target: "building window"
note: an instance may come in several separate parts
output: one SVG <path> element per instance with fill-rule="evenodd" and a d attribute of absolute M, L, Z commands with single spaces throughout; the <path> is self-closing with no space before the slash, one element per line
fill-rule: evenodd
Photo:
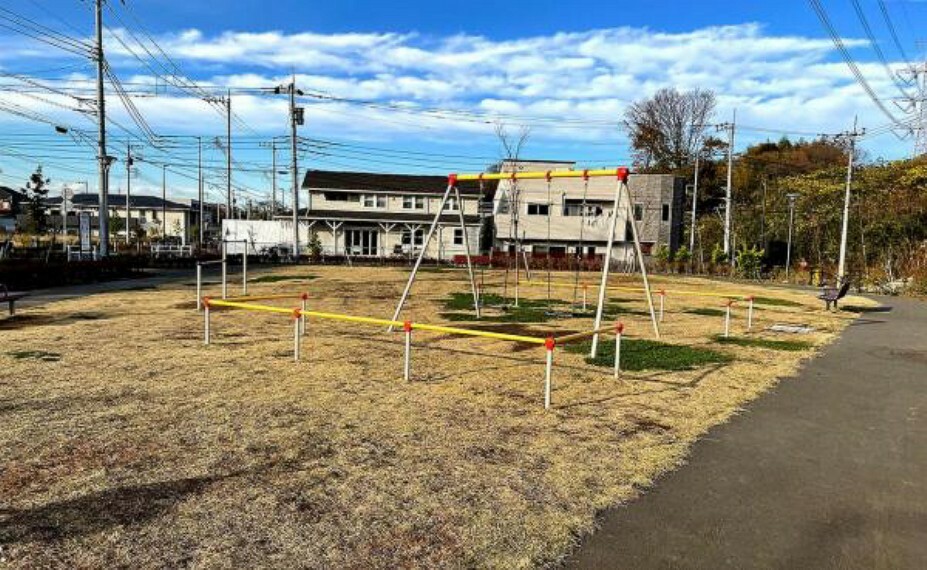
<path fill-rule="evenodd" d="M 371 194 L 366 194 L 362 196 L 362 203 L 363 207 L 368 208 L 379 208 L 381 209 L 386 208 L 386 197 L 381 195 Z"/>
<path fill-rule="evenodd" d="M 464 234 L 462 228 L 455 228 L 453 235 L 453 245 L 464 245 Z"/>
<path fill-rule="evenodd" d="M 642 204 L 634 204 L 634 221 L 643 221 L 643 215 L 644 209 Z"/>
<path fill-rule="evenodd" d="M 601 205 L 591 204 L 586 204 L 584 214 L 582 202 L 568 202 L 564 205 L 563 212 L 563 216 L 568 217 L 598 217 L 603 215 L 604 211 L 603 207 Z"/>
<path fill-rule="evenodd" d="M 407 195 L 402 198 L 403 209 L 410 210 L 425 210 L 425 201 L 424 197 L 420 196 L 411 196 Z"/>
<path fill-rule="evenodd" d="M 549 214 L 549 204 L 527 204 L 527 215 L 548 216 Z"/>
<path fill-rule="evenodd" d="M 449 197 L 445 207 L 445 211 L 459 211 L 459 204 L 456 197 Z"/>
<path fill-rule="evenodd" d="M 670 208 L 669 204 L 663 204 L 662 207 L 662 221 L 667 222 L 670 220 Z"/>
<path fill-rule="evenodd" d="M 413 232 L 408 229 L 404 229 L 401 233 L 401 243 L 404 245 L 412 245 L 413 236 Z M 418 229 L 414 231 L 414 246 L 422 246 L 424 242 L 424 229 Z"/>

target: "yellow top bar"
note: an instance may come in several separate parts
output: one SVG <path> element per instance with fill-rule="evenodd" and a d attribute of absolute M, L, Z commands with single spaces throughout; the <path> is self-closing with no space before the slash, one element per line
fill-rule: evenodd
<path fill-rule="evenodd" d="M 225 307 L 242 309 L 256 311 L 293 315 L 295 310 L 291 308 L 276 307 L 239 302 L 209 299 L 207 306 Z"/>
<path fill-rule="evenodd" d="M 607 177 L 610 176 L 618 178 L 622 176 L 626 178 L 628 174 L 628 169 L 623 167 L 618 168 L 590 170 L 564 170 L 536 171 L 505 173 L 461 174 L 451 175 L 452 180 L 455 176 L 457 181 L 497 180 L 525 180 L 532 179 L 563 178 Z"/>
<path fill-rule="evenodd" d="M 302 293 L 297 294 L 291 293 L 289 294 L 274 294 L 254 296 L 230 297 L 224 301 L 239 302 L 259 301 L 272 300 L 281 300 L 285 299 L 302 300 Z"/>

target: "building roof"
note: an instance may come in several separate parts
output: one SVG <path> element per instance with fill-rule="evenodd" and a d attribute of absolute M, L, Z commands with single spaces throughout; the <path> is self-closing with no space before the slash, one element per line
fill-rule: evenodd
<path fill-rule="evenodd" d="M 307 215 L 305 208 L 299 211 L 299 220 L 360 221 L 392 223 L 431 223 L 434 218 L 434 214 L 405 212 L 392 212 L 378 211 L 374 212 L 356 211 L 344 211 L 314 210 Z M 441 215 L 440 222 L 446 225 L 459 224 L 459 213 L 454 212 Z M 478 225 L 481 219 L 479 215 L 464 215 L 466 225 Z M 291 219 L 291 216 L 278 216 L 278 219 Z"/>
<path fill-rule="evenodd" d="M 26 193 L 21 190 L 16 190 L 12 188 L 5 186 L 0 186 L 0 196 L 5 197 L 9 197 L 16 201 L 23 201 L 27 199 Z"/>
<path fill-rule="evenodd" d="M 313 170 L 307 170 L 302 186 L 305 189 L 374 191 L 402 193 L 443 194 L 448 182 L 447 176 L 429 175 L 390 174 L 360 172 Z M 461 181 L 457 188 L 463 193 L 478 194 L 480 190 L 479 181 Z M 484 186 L 484 194 L 491 194 L 495 189 L 498 181 L 485 181 Z"/>
<path fill-rule="evenodd" d="M 139 209 L 159 209 L 164 208 L 172 210 L 187 210 L 192 209 L 189 205 L 162 199 L 161 197 L 141 194 L 131 194 L 129 201 L 130 208 Z M 100 197 L 94 193 L 75 193 L 70 201 L 76 207 L 98 207 Z M 108 197 L 110 208 L 125 207 L 126 195 L 109 193 Z M 62 198 L 59 196 L 46 198 L 45 203 L 50 206 L 60 205 Z"/>

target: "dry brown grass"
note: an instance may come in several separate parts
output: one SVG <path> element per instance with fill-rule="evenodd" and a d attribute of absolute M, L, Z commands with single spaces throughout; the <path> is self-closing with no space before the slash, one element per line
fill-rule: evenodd
<path fill-rule="evenodd" d="M 492 341 L 416 333 L 412 383 L 401 381 L 401 337 L 333 322 L 311 322 L 302 362 L 292 362 L 292 325 L 283 316 L 227 311 L 214 313 L 214 345 L 202 346 L 202 317 L 190 309 L 194 289 L 181 283 L 156 290 L 106 294 L 22 311 L 21 320 L 0 321 L 0 545 L 7 564 L 16 567 L 256 567 L 366 568 L 463 567 L 525 568 L 554 563 L 594 528 L 595 512 L 630 499 L 662 473 L 681 464 L 694 440 L 791 373 L 812 351 L 791 353 L 733 346 L 715 347 L 738 357 L 732 364 L 683 372 L 626 374 L 620 383 L 574 354 L 557 351 L 553 411 L 542 410 L 543 351 Z M 319 280 L 253 284 L 251 293 L 309 290 L 313 308 L 388 317 L 406 274 L 394 269 L 303 268 L 278 271 L 318 275 Z M 809 339 L 819 347 L 835 337 L 851 315 L 824 313 L 809 295 L 686 279 L 666 288 L 764 294 L 802 301 L 804 307 L 758 309 L 758 327 L 776 322 L 809 323 L 819 328 Z M 720 305 L 716 297 L 669 297 L 664 332 L 668 341 L 701 345 L 721 330 L 721 319 L 682 313 L 683 308 Z M 435 323 L 445 296 L 465 288 L 460 272 L 423 273 L 407 315 Z M 527 325 L 528 332 L 584 329 L 590 320 Z M 647 319 L 635 315 L 626 320 L 631 335 L 650 337 Z M 60 357 L 13 357 L 12 351 L 47 351 Z M 542 286 L 524 292 L 540 298 Z M 627 305 L 643 310 L 640 299 Z"/>

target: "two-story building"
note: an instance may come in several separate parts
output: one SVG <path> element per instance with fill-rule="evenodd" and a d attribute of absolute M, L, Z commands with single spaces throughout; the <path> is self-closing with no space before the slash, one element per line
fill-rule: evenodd
<path fill-rule="evenodd" d="M 28 201 L 25 193 L 4 186 L 0 186 L 0 229 L 7 233 L 13 233 L 17 226 L 17 217 L 21 210 L 21 205 Z"/>
<path fill-rule="evenodd" d="M 592 177 L 587 180 L 580 178 L 553 178 L 549 183 L 543 179 L 517 180 L 501 180 L 496 191 L 493 204 L 496 246 L 503 250 L 513 251 L 517 239 L 529 254 L 558 256 L 579 254 L 587 256 L 604 254 L 612 221 L 617 180 L 612 177 Z M 629 180 L 633 214 L 637 225 L 644 254 L 648 255 L 655 247 L 665 243 L 674 251 L 681 241 L 684 200 L 684 181 L 672 175 L 634 174 Z M 633 255 L 633 239 L 627 213 L 627 201 L 622 201 L 619 213 L 613 254 L 617 260 L 630 260 Z M 574 170 L 575 162 L 521 160 L 517 162 L 503 160 L 501 172 Z"/>

